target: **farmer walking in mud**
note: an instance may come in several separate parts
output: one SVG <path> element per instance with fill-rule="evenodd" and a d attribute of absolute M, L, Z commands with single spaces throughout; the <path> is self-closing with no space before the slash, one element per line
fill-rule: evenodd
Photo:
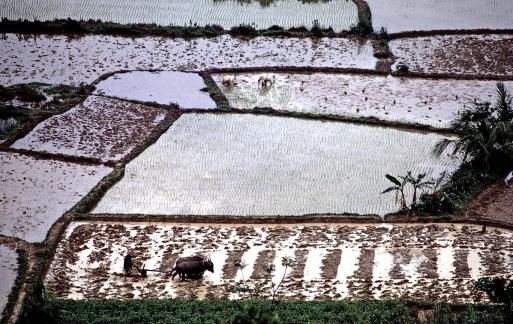
<path fill-rule="evenodd" d="M 133 264 L 132 257 L 130 254 L 127 254 L 124 258 L 124 264 L 123 266 L 125 274 L 130 274 L 132 269 Z"/>

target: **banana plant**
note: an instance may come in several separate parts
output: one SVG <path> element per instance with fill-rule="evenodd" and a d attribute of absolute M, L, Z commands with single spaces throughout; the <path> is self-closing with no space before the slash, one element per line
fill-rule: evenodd
<path fill-rule="evenodd" d="M 411 184 L 413 187 L 413 195 L 411 207 L 413 209 L 415 209 L 417 202 L 417 191 L 419 190 L 423 190 L 431 188 L 434 183 L 432 180 L 426 181 L 424 181 L 425 176 L 426 178 L 426 173 L 418 174 L 417 177 L 412 176 L 411 171 L 408 171 L 406 178 L 407 178 L 407 182 Z"/>
<path fill-rule="evenodd" d="M 395 196 L 396 204 L 399 200 L 401 207 L 401 211 L 408 211 L 409 209 L 406 203 L 406 200 L 404 192 L 405 187 L 408 183 L 408 176 L 401 176 L 395 177 L 389 174 L 386 174 L 386 178 L 394 185 L 386 189 L 382 192 L 382 194 L 390 192 L 395 192 Z"/>

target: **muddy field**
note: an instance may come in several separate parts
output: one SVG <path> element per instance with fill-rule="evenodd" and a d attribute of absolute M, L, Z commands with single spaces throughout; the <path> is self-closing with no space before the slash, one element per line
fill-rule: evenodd
<path fill-rule="evenodd" d="M 100 0 L 90 0 L 86 2 L 78 0 L 4 0 L 0 7 L 0 17 L 6 17 L 10 19 L 48 20 L 72 18 L 78 20 L 82 19 L 87 20 L 91 19 L 124 23 L 154 23 L 164 25 L 191 26 L 219 25 L 226 29 L 244 24 L 253 25 L 257 28 L 264 29 L 276 25 L 286 28 L 297 27 L 303 27 L 311 28 L 314 20 L 318 21 L 321 26 L 330 26 L 339 31 L 349 29 L 352 24 L 356 25 L 358 21 L 357 9 L 353 1 L 341 0 L 319 1 L 314 2 L 293 0 L 265 1 L 204 0 L 171 1 L 167 0 L 147 0 L 140 2 L 135 2 L 131 0 L 111 0 L 107 2 Z"/>
<path fill-rule="evenodd" d="M 407 300 L 466 302 L 478 302 L 487 300 L 472 289 L 472 281 L 480 276 L 512 274 L 513 233 L 489 227 L 484 235 L 480 233 L 481 227 L 474 226 L 442 224 L 410 225 L 360 225 L 356 224 L 291 226 L 251 225 L 246 226 L 228 225 L 188 225 L 165 223 L 128 224 L 75 222 L 68 229 L 64 239 L 60 243 L 46 278 L 49 288 L 60 298 L 86 299 L 103 298 L 130 299 L 146 298 L 193 297 L 213 299 L 233 298 L 246 298 L 244 294 L 228 293 L 227 287 L 244 281 L 251 286 L 255 284 L 265 287 L 272 281 L 277 284 L 285 272 L 281 262 L 282 257 L 293 257 L 294 265 L 287 270 L 282 295 L 289 299 L 374 299 L 399 298 Z M 214 263 L 214 273 L 207 272 L 202 281 L 173 281 L 166 272 L 172 267 L 176 257 L 200 254 L 210 256 Z M 135 272 L 130 276 L 122 275 L 123 259 L 127 252 L 133 254 L 136 265 L 164 272 L 149 272 L 148 278 L 142 278 Z M 246 266 L 242 273 L 233 266 L 240 259 Z M 263 269 L 270 264 L 276 265 L 276 272 L 269 274 Z"/>
<path fill-rule="evenodd" d="M 143 102 L 154 102 L 165 105 L 176 104 L 182 108 L 212 109 L 216 108 L 216 104 L 210 97 L 209 93 L 201 89 L 205 89 L 206 85 L 202 77 L 196 73 L 188 73 L 173 71 L 152 72 L 142 71 L 137 71 L 133 72 L 116 74 L 97 84 L 95 93 L 113 97 L 128 99 Z"/>
<path fill-rule="evenodd" d="M 410 0 L 405 4 L 404 0 L 366 0 L 371 10 L 374 30 L 380 30 L 381 27 L 385 27 L 388 33 L 394 33 L 408 31 L 443 30 L 480 29 L 513 29 L 513 2 L 509 1 L 485 0 L 458 0 L 444 1 L 422 0 Z"/>
<path fill-rule="evenodd" d="M 17 258 L 17 253 L 11 248 L 7 246 L 0 245 L 0 273 L 1 271 L 0 280 L 0 320 L 3 319 L 1 315 L 8 301 L 8 297 L 15 282 L 17 274 L 18 263 Z"/>
<path fill-rule="evenodd" d="M 391 185 L 385 177 L 385 173 L 404 174 L 410 170 L 415 174 L 426 173 L 428 178 L 438 178 L 443 171 L 451 173 L 460 163 L 446 154 L 439 159 L 431 154 L 432 147 L 444 136 L 340 122 L 328 122 L 281 117 L 233 114 L 203 114 L 189 113 L 181 116 L 158 141 L 126 165 L 124 178 L 110 189 L 95 208 L 94 213 L 124 214 L 185 215 L 290 216 L 331 213 L 336 214 L 346 213 L 383 215 L 399 210 L 393 196 L 379 193 Z"/>
<path fill-rule="evenodd" d="M 21 154 L 11 153 L 0 153 L 0 180 L 1 184 L 0 190 L 0 234 L 19 238 L 31 242 L 38 242 L 44 240 L 49 229 L 58 218 L 66 211 L 75 205 L 83 197 L 105 176 L 113 169 L 102 166 L 89 166 L 52 160 L 35 159 Z"/>
<path fill-rule="evenodd" d="M 513 35 L 448 35 L 446 36 L 437 36 L 399 39 L 390 41 L 390 49 L 396 57 L 396 63 L 403 62 L 408 66 L 410 71 L 418 72 L 437 73 L 472 74 L 507 76 L 513 76 L 513 42 Z"/>
<path fill-rule="evenodd" d="M 503 178 L 496 183 L 484 190 L 466 209 L 466 213 L 473 216 L 479 216 L 490 219 L 506 222 L 513 223 L 513 185 L 505 185 Z"/>
<path fill-rule="evenodd" d="M 320 39 L 300 38 L 281 38 L 259 37 L 252 39 L 233 38 L 226 35 L 214 38 L 186 40 L 154 37 L 134 38 L 107 36 L 86 36 L 78 38 L 71 38 L 64 36 L 25 36 L 18 34 L 0 34 L 0 84 L 6 85 L 31 82 L 37 82 L 70 84 L 89 83 L 105 73 L 123 70 L 149 69 L 200 71 L 209 68 L 276 66 L 323 67 L 346 67 L 374 69 L 377 60 L 373 55 L 373 49 L 370 42 L 351 38 L 324 38 Z"/>
<path fill-rule="evenodd" d="M 233 108 L 250 109 L 258 107 L 269 107 L 273 109 L 323 115 L 336 115 L 356 117 L 375 117 L 383 120 L 422 124 L 448 128 L 451 122 L 465 106 L 471 106 L 474 101 L 495 101 L 496 81 L 454 80 L 439 80 L 344 74 L 315 73 L 311 74 L 294 74 L 274 73 L 275 81 L 271 88 L 259 87 L 257 82 L 260 73 L 236 74 L 237 86 L 225 86 L 221 84 L 224 74 L 212 75 Z M 513 83 L 506 82 L 506 87 L 513 91 Z"/>
<path fill-rule="evenodd" d="M 117 161 L 125 157 L 138 146 L 142 145 L 152 132 L 164 119 L 168 114 L 166 110 L 97 96 L 90 96 L 82 103 L 62 114 L 54 116 L 37 125 L 29 134 L 15 142 L 11 147 L 22 149 L 98 159 L 102 161 Z"/>

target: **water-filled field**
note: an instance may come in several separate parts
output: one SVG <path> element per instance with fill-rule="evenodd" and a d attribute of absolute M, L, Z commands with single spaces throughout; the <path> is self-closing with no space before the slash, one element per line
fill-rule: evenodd
<path fill-rule="evenodd" d="M 6 246 L 0 245 L 0 269 L 1 273 L 0 278 L 0 319 L 2 319 L 1 315 L 8 301 L 8 297 L 15 282 L 18 267 L 17 254 L 13 248 Z"/>
<path fill-rule="evenodd" d="M 428 177 L 436 177 L 445 170 L 452 171 L 459 163 L 446 156 L 439 160 L 431 156 L 431 148 L 443 136 L 345 123 L 250 115 L 214 114 L 186 114 L 179 118 L 159 140 L 127 165 L 124 178 L 108 191 L 93 212 L 98 213 L 191 215 L 299 215 L 319 213 L 385 214 L 399 210 L 392 196 L 379 194 L 389 185 L 385 173 L 404 174 L 410 170 L 415 174 L 426 171 Z"/>
<path fill-rule="evenodd" d="M 513 1 L 505 0 L 412 0 L 405 1 L 401 0 L 367 0 L 371 10 L 373 27 L 376 30 L 385 27 L 389 33 L 408 31 L 437 30 L 482 29 L 513 29 Z"/>
<path fill-rule="evenodd" d="M 167 115 L 166 110 L 97 96 L 90 96 L 82 103 L 62 114 L 53 116 L 40 123 L 29 134 L 13 143 L 13 148 L 98 159 L 102 161 L 118 161 L 124 158 L 137 147 L 144 143 L 151 133 L 164 119 Z"/>
<path fill-rule="evenodd" d="M 332 74 L 326 73 L 298 74 L 274 73 L 275 81 L 271 87 L 259 87 L 257 83 L 259 73 L 250 73 L 246 74 L 236 74 L 236 86 L 225 86 L 221 84 L 223 74 L 212 75 L 233 108 L 248 109 L 267 107 L 279 110 L 326 115 L 358 117 L 375 117 L 383 120 L 430 125 L 436 127 L 448 127 L 451 122 L 465 106 L 471 106 L 474 101 L 495 101 L 496 85 L 495 81 L 457 80 L 440 80 L 349 74 Z M 506 83 L 508 89 L 513 90 L 513 83 Z"/>
<path fill-rule="evenodd" d="M 0 153 L 0 183 L 0 197 L 1 201 L 0 208 L 0 234 L 15 237 L 31 242 L 38 242 L 44 240 L 49 229 L 58 218 L 77 203 L 105 176 L 113 169 L 103 166 L 90 166 L 52 160 L 37 159 L 25 155 L 14 153 Z"/>
<path fill-rule="evenodd" d="M 87 20 L 91 19 L 124 23 L 154 23 L 162 25 L 188 26 L 193 25 L 203 26 L 208 25 L 219 25 L 226 29 L 244 24 L 253 25 L 257 28 L 263 29 L 276 25 L 286 28 L 297 27 L 312 28 L 314 20 L 318 20 L 319 24 L 326 27 L 331 26 L 337 31 L 346 30 L 358 23 L 358 15 L 356 6 L 353 1 L 344 0 L 314 1 L 287 0 L 267 1 L 270 5 L 261 5 L 262 1 L 210 0 L 148 0 L 144 1 L 118 0 L 107 1 L 99 0 L 82 1 L 78 0 L 3 0 L 0 6 L 0 16 L 15 20 L 19 19 L 38 20 L 44 21 L 59 18 L 67 18 Z"/>
<path fill-rule="evenodd" d="M 277 284 L 285 272 L 282 262 L 282 257 L 290 257 L 295 261 L 287 270 L 281 294 L 290 299 L 392 299 L 459 302 L 487 302 L 486 297 L 473 288 L 473 281 L 481 276 L 500 275 L 508 277 L 513 274 L 511 262 L 513 251 L 510 243 L 513 238 L 512 232 L 489 227 L 485 233 L 481 233 L 481 226 L 441 224 L 414 224 L 394 225 L 390 224 L 290 225 L 226 225 L 155 223 L 120 223 L 73 222 L 67 230 L 64 239 L 60 242 L 46 278 L 48 288 L 61 298 L 84 299 L 200 298 L 217 299 L 234 299 L 244 297 L 243 294 L 229 293 L 226 287 L 245 280 L 251 286 L 258 283 L 268 287 L 271 282 Z M 196 255 L 209 256 L 214 264 L 214 273 L 206 272 L 203 280 L 182 282 L 171 278 L 168 274 L 178 257 Z M 148 278 L 142 278 L 134 268 L 131 276 L 123 275 L 123 258 L 128 253 L 132 254 L 135 266 L 163 272 L 148 272 Z M 234 262 L 239 260 L 246 265 L 242 273 L 235 268 Z M 272 263 L 277 270 L 269 275 L 264 269 Z M 268 297 L 266 288 L 263 295 Z"/>
<path fill-rule="evenodd" d="M 86 36 L 78 38 L 71 38 L 64 36 L 25 36 L 18 34 L 5 34 L 0 36 L 0 84 L 6 85 L 31 82 L 41 82 L 53 84 L 77 84 L 81 82 L 90 83 L 105 73 L 123 70 L 174 70 L 199 71 L 211 68 L 278 66 L 340 67 L 374 69 L 377 60 L 373 55 L 373 49 L 370 41 L 354 38 L 323 38 L 314 40 L 310 38 L 281 38 L 259 37 L 251 39 L 235 38 L 225 35 L 216 38 L 192 39 L 148 37 L 142 38 L 133 38 L 106 36 Z"/>
<path fill-rule="evenodd" d="M 216 109 L 216 104 L 210 97 L 208 92 L 202 91 L 206 86 L 202 77 L 196 73 L 189 73 L 173 71 L 150 72 L 146 71 L 133 71 L 135 72 L 122 73 L 116 74 L 97 84 L 95 93 L 120 98 L 134 100 L 144 102 L 155 102 L 161 104 L 176 104 L 181 108 Z"/>
<path fill-rule="evenodd" d="M 498 76 L 513 76 L 513 66 L 513 35 L 486 35 L 473 34 L 469 35 L 450 35 L 410 38 L 403 38 L 390 41 L 390 48 L 396 59 L 396 64 L 403 63 L 407 65 L 410 71 L 416 72 L 435 73 L 468 74 L 474 74 Z"/>

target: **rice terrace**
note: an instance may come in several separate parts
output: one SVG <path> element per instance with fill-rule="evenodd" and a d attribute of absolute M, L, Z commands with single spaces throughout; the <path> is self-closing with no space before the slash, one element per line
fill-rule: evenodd
<path fill-rule="evenodd" d="M 513 323 L 513 4 L 506 0 L 441 1 L 437 0 L 132 0 L 3 0 L 0 9 L 0 323 Z"/>

